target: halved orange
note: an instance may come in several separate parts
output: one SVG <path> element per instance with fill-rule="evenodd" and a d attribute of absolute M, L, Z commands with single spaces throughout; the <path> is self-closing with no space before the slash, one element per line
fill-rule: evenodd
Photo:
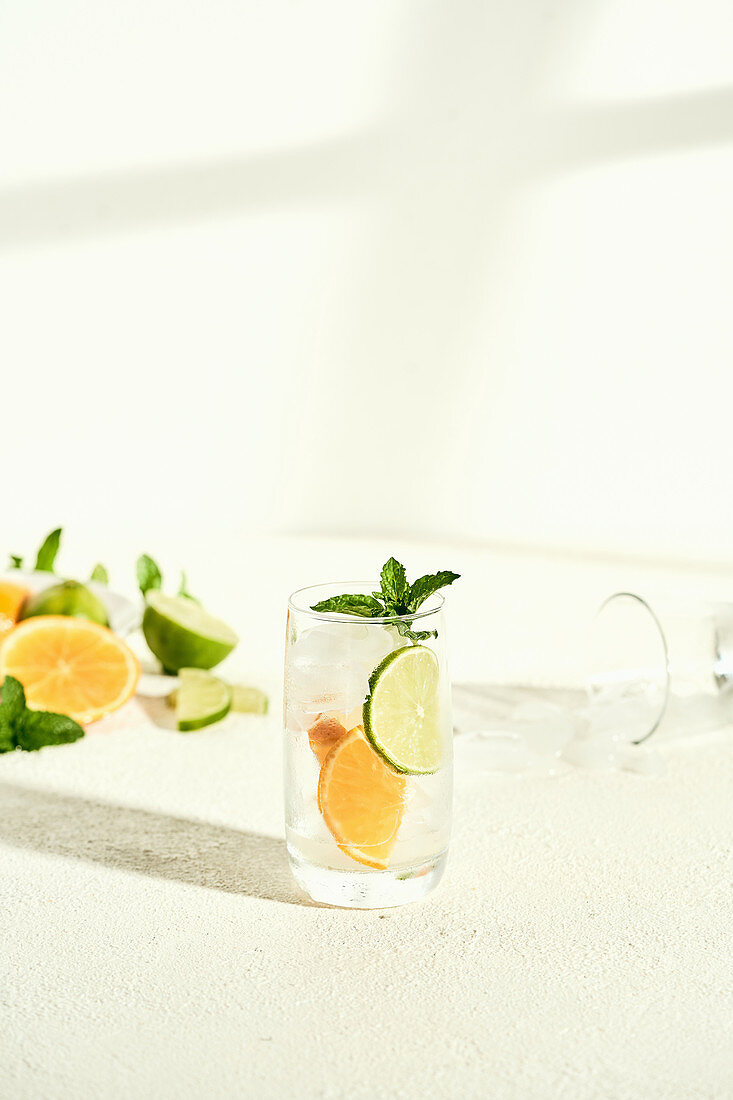
<path fill-rule="evenodd" d="M 386 869 L 404 813 L 406 777 L 391 770 L 370 746 L 359 726 L 336 742 L 321 767 L 318 789 L 318 804 L 326 824 L 341 850 L 357 862 L 378 869 Z"/>
<path fill-rule="evenodd" d="M 39 616 L 20 623 L 4 639 L 0 648 L 0 681 L 7 675 L 15 676 L 24 686 L 28 707 L 66 714 L 82 723 L 93 722 L 123 705 L 134 693 L 140 672 L 139 663 L 125 643 L 107 628 L 92 622 L 64 616 Z"/>
<path fill-rule="evenodd" d="M 18 620 L 22 607 L 30 593 L 29 589 L 11 582 L 4 581 L 0 583 L 0 638 L 13 627 Z"/>

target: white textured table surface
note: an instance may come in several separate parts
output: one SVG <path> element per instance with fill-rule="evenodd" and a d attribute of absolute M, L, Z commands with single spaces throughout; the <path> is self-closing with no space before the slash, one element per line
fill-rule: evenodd
<path fill-rule="evenodd" d="M 669 771 L 663 779 L 572 771 L 560 777 L 458 776 L 451 862 L 445 882 L 433 900 L 400 910 L 360 912 L 318 908 L 299 896 L 286 867 L 281 821 L 280 736 L 276 698 L 271 719 L 231 716 L 217 728 L 186 736 L 166 728 L 162 705 L 142 710 L 137 703 L 72 747 L 0 758 L 0 1006 L 0 1096 L 27 1098 L 347 1097 L 725 1097 L 733 1093 L 733 1026 L 731 814 L 733 736 L 721 734 L 665 751 Z M 473 603 L 457 593 L 450 632 L 460 677 L 498 672 L 486 653 L 514 643 L 515 601 L 494 593 L 522 592 L 528 616 L 541 593 L 552 592 L 535 632 L 548 637 L 552 598 L 567 609 L 572 576 L 573 614 L 584 615 L 583 600 L 633 578 L 610 567 L 462 553 L 444 561 L 425 547 L 416 564 L 465 570 L 470 593 L 486 592 L 485 631 L 467 639 Z M 278 688 L 284 587 L 330 575 L 360 573 L 382 548 L 366 544 L 326 546 L 291 542 L 247 547 L 251 559 L 261 554 L 264 580 L 255 594 L 243 591 L 232 618 L 245 636 L 233 671 Z M 480 641 L 484 664 L 472 663 Z M 195 576 L 196 553 L 184 562 Z M 708 593 L 716 577 L 698 581 Z"/>

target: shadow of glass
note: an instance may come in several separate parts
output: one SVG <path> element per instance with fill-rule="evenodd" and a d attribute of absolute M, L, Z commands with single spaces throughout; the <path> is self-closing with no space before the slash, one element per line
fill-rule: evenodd
<path fill-rule="evenodd" d="M 299 892 L 289 871 L 284 840 L 231 829 L 223 826 L 0 782 L 0 842 L 33 851 L 102 864 L 115 869 L 241 895 L 297 905 L 316 905 Z"/>
<path fill-rule="evenodd" d="M 396 103 L 407 101 L 409 126 L 389 122 L 308 146 L 218 160 L 188 162 L 11 185 L 0 189 L 0 250 L 53 241 L 124 233 L 290 207 L 376 197 L 385 200 L 389 230 L 377 238 L 389 248 L 393 231 L 402 229 L 413 268 L 425 279 L 426 245 L 438 231 L 449 244 L 460 231 L 459 254 L 451 264 L 436 264 L 441 286 L 451 287 L 464 253 L 481 255 L 473 236 L 485 220 L 495 230 L 506 216 L 507 193 L 528 182 L 593 164 L 730 143 L 733 138 L 733 89 L 726 87 L 629 101 L 618 104 L 542 110 L 531 101 L 529 82 L 496 89 L 488 82 L 485 50 L 466 64 L 459 40 L 452 65 L 445 62 L 444 27 L 438 27 L 438 47 L 416 71 L 412 90 L 403 88 Z M 447 86 L 462 108 L 446 115 L 440 109 Z M 442 57 L 441 80 L 436 79 L 435 56 Z M 500 45 L 495 49 L 513 56 L 515 45 Z M 472 0 L 466 6 L 480 18 L 482 9 Z M 456 130 L 454 118 L 459 115 L 465 122 Z M 460 41 L 467 37 L 465 20 Z"/>
<path fill-rule="evenodd" d="M 384 138 L 365 129 L 338 139 L 273 152 L 221 159 L 174 163 L 166 166 L 102 172 L 96 175 L 44 180 L 0 189 L 0 249 L 59 240 L 82 238 L 206 220 L 312 202 L 323 204 L 351 195 L 364 195 L 374 181 L 373 162 L 379 161 Z"/>

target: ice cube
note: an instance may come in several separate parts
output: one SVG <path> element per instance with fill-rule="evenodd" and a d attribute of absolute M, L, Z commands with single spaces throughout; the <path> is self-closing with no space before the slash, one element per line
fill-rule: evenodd
<path fill-rule="evenodd" d="M 337 623 L 325 623 L 302 632 L 291 649 L 290 660 L 299 665 L 359 664 L 369 676 L 380 661 L 397 645 L 394 633 L 377 624 L 341 622 Z"/>
<path fill-rule="evenodd" d="M 542 755 L 554 755 L 568 743 L 575 733 L 573 718 L 567 709 L 544 701 L 527 701 L 517 706 L 511 716 L 511 728 L 524 739 L 530 751 Z"/>
<path fill-rule="evenodd" d="M 369 676 L 386 656 L 394 649 L 405 644 L 403 639 L 394 630 L 386 628 L 380 625 L 372 624 L 367 629 L 367 637 L 361 640 L 353 655 L 354 659 L 358 660 Z"/>
<path fill-rule="evenodd" d="M 615 770 L 617 766 L 617 743 L 611 734 L 588 731 L 584 732 L 579 731 L 568 743 L 563 749 L 562 757 L 565 761 L 578 767 L 599 770 Z"/>
<path fill-rule="evenodd" d="M 604 684 L 593 689 L 588 704 L 583 713 L 593 732 L 611 735 L 616 742 L 637 742 L 655 726 L 664 710 L 666 699 L 666 686 L 645 680 L 639 683 Z"/>
<path fill-rule="evenodd" d="M 309 716 L 324 712 L 337 712 L 347 715 L 363 703 L 368 691 L 368 676 L 358 664 L 299 665 L 290 666 L 286 684 L 288 706 Z"/>
<path fill-rule="evenodd" d="M 661 777 L 665 775 L 667 770 L 666 762 L 659 752 L 641 745 L 623 746 L 619 752 L 619 765 L 623 770 L 651 777 Z"/>
<path fill-rule="evenodd" d="M 339 712 L 346 717 L 359 710 L 368 692 L 368 680 L 375 667 L 395 646 L 394 634 L 378 624 L 340 623 L 324 623 L 302 632 L 290 650 L 288 664 L 288 706 L 299 712 L 297 725 L 302 728 L 308 724 L 302 717 L 325 712 Z"/>
<path fill-rule="evenodd" d="M 344 650 L 336 635 L 326 627 L 315 627 L 303 631 L 298 637 L 291 649 L 290 658 L 292 662 L 299 665 L 312 664 L 319 665 L 331 663 L 338 663 L 343 657 Z"/>

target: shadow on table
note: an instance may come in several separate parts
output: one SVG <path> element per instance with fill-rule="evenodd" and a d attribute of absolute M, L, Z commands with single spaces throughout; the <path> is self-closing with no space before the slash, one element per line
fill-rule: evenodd
<path fill-rule="evenodd" d="M 203 822 L 0 782 L 0 842 L 34 851 L 98 863 L 116 869 L 242 895 L 304 906 L 314 905 L 298 891 L 289 871 L 284 840 Z"/>
<path fill-rule="evenodd" d="M 175 709 L 167 701 L 165 697 L 145 696 L 137 695 L 135 701 L 144 712 L 148 719 L 160 728 L 178 731 Z"/>

